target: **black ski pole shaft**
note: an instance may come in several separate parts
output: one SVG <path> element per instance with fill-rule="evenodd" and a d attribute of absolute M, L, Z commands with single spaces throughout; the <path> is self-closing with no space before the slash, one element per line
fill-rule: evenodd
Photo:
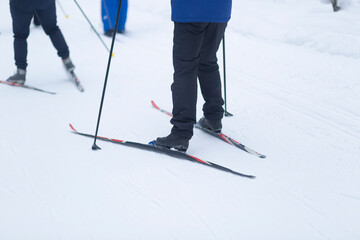
<path fill-rule="evenodd" d="M 66 18 L 70 17 L 69 16 L 65 11 L 61 3 L 59 3 L 61 2 L 57 0 L 56 2 L 61 10 L 63 14 L 65 17 Z"/>
<path fill-rule="evenodd" d="M 92 24 L 82 9 L 76 0 L 74 0 L 74 1 L 81 12 L 87 21 L 90 25 L 92 29 L 98 37 L 104 46 L 107 50 L 109 53 L 110 51 L 109 49 L 101 37 Z"/>
<path fill-rule="evenodd" d="M 115 30 L 112 39 L 111 47 L 110 49 L 108 61 L 106 73 L 104 83 L 102 95 L 100 105 L 97 123 L 95 135 L 94 140 L 92 147 L 93 150 L 97 150 L 101 148 L 97 146 L 96 143 L 98 132 L 101 116 L 104 100 L 106 89 L 109 72 L 111 63 L 112 56 L 115 40 L 116 35 L 116 31 Z M 119 3 L 116 20 L 115 28 L 117 30 L 120 13 L 122 2 L 122 0 L 120 0 Z M 73 0 L 75 1 L 77 0 Z"/>
<path fill-rule="evenodd" d="M 227 102 L 226 85 L 226 65 L 225 48 L 225 35 L 224 33 L 223 40 L 223 75 L 224 81 L 223 79 L 224 83 L 224 94 L 225 110 L 225 116 L 230 117 L 228 116 L 233 116 L 233 114 L 229 113 L 227 110 Z"/>

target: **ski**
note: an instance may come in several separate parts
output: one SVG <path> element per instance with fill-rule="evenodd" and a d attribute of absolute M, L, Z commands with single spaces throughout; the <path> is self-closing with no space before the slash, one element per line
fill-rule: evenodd
<path fill-rule="evenodd" d="M 266 156 L 257 152 L 246 146 L 222 133 L 216 133 L 205 128 L 201 127 L 199 123 L 195 123 L 195 128 L 199 129 L 206 133 L 219 139 L 242 150 L 250 154 L 260 158 L 265 158 Z M 171 117 L 173 116 L 171 113 L 165 110 L 160 108 L 156 105 L 154 101 L 151 101 L 153 107 L 163 113 Z"/>
<path fill-rule="evenodd" d="M 53 94 L 57 94 L 54 92 L 48 91 L 34 87 L 27 85 L 23 85 L 15 83 L 8 82 L 6 81 L 0 80 L 0 83 L 6 84 L 10 86 L 12 86 L 24 88 L 32 90 L 39 91 L 44 93 Z"/>
<path fill-rule="evenodd" d="M 140 149 L 154 152 L 168 155 L 177 158 L 187 160 L 211 167 L 222 171 L 231 173 L 238 176 L 254 179 L 256 177 L 252 175 L 249 175 L 237 172 L 230 169 L 214 163 L 208 161 L 202 160 L 198 158 L 185 153 L 170 149 L 166 148 L 157 147 L 154 145 L 154 141 L 150 142 L 149 144 L 145 144 L 141 143 L 122 140 L 111 138 L 97 136 L 97 139 L 113 143 Z M 75 129 L 72 124 L 69 124 L 70 128 L 72 129 L 73 133 L 90 138 L 94 138 L 95 136 L 91 134 L 80 132 Z"/>
<path fill-rule="evenodd" d="M 260 158 L 265 158 L 266 156 L 255 151 L 233 139 L 222 133 L 216 133 L 203 127 L 197 122 L 195 125 L 196 128 L 201 130 L 208 134 L 213 136 L 223 141 L 240 149 L 250 154 Z"/>
<path fill-rule="evenodd" d="M 75 85 L 80 92 L 84 92 L 84 88 L 80 82 L 79 79 L 73 70 L 71 71 L 69 71 L 69 73 L 71 77 L 75 84 Z"/>

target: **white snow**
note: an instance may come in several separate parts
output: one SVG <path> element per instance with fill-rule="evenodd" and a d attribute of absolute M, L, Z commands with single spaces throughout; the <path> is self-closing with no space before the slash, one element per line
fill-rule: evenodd
<path fill-rule="evenodd" d="M 360 0 L 341 1 L 343 9 L 335 14 L 330 4 L 312 0 L 234 0 L 231 20 L 226 33 L 227 107 L 234 117 L 223 119 L 223 132 L 253 149 L 268 156 L 264 159 L 257 158 L 196 130 L 187 153 L 243 173 L 257 175 L 255 180 L 243 178 L 194 163 L 159 154 L 99 141 L 100 151 L 90 150 L 93 140 L 73 134 L 68 126 L 69 122 L 81 131 L 94 134 L 108 59 L 108 53 L 72 0 L 59 0 L 69 18 L 58 7 L 58 22 L 70 48 L 76 71 L 86 90 L 81 94 L 68 78 L 51 42 L 41 29 L 32 26 L 28 44 L 29 48 L 27 84 L 58 93 L 52 95 L 0 84 L 0 99 L 2 103 L 0 131 L 0 240 L 47 239 L 75 240 L 156 239 L 310 239 L 355 240 L 360 238 Z M 147 1 L 130 1 L 126 35 L 117 36 L 98 135 L 145 143 L 169 133 L 171 126 L 169 117 L 153 109 L 149 101 L 154 100 L 160 107 L 171 111 L 172 53 L 172 34 L 173 24 L 170 20 L 170 0 Z M 14 70 L 11 22 L 8 1 L 0 1 L 0 79 L 5 80 Z M 78 0 L 97 30 L 102 33 L 100 17 L 100 0 Z M 203 100 L 199 93 L 197 117 L 202 115 L 201 107 Z M 222 70 L 222 49 L 219 50 L 219 63 Z M 103 37 L 110 48 L 111 39 Z"/>

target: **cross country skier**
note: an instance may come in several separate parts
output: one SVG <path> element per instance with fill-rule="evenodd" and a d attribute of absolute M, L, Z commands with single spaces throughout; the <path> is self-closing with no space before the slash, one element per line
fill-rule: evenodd
<path fill-rule="evenodd" d="M 35 11 L 45 32 L 50 38 L 57 51 L 58 56 L 62 58 L 63 63 L 67 71 L 73 71 L 75 68 L 69 56 L 69 50 L 65 40 L 58 26 L 57 25 L 55 0 L 10 0 L 10 9 L 12 18 L 14 38 L 14 50 L 15 64 L 17 68 L 16 73 L 8 78 L 6 81 L 23 85 L 26 79 L 27 57 L 27 39 L 29 35 L 29 27 Z"/>
<path fill-rule="evenodd" d="M 156 138 L 155 145 L 163 147 L 172 148 L 181 151 L 186 151 L 193 133 L 193 128 L 196 121 L 197 79 L 199 79 L 201 90 L 205 103 L 203 107 L 204 117 L 200 119 L 201 126 L 215 132 L 221 132 L 222 128 L 221 122 L 224 112 L 223 106 L 224 102 L 222 98 L 220 76 L 218 68 L 216 53 L 218 49 L 231 14 L 232 0 L 171 0 L 172 16 L 172 21 L 174 21 L 173 53 L 173 61 L 174 69 L 173 82 L 171 87 L 173 104 L 172 117 L 171 122 L 173 126 L 170 134 L 166 137 Z"/>

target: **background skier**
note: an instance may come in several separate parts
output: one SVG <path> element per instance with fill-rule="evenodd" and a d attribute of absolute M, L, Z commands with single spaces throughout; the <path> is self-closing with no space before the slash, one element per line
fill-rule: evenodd
<path fill-rule="evenodd" d="M 118 6 L 120 1 L 118 0 L 102 0 L 101 8 L 102 20 L 104 28 L 104 31 L 105 35 L 110 37 L 113 35 L 116 22 L 116 18 Z M 127 17 L 128 1 L 126 0 L 122 0 L 121 10 L 120 15 L 117 31 L 117 33 L 124 33 L 125 29 L 125 25 Z"/>
<path fill-rule="evenodd" d="M 16 73 L 8 78 L 6 81 L 20 84 L 24 84 L 26 79 L 27 57 L 27 39 L 29 35 L 29 27 L 35 11 L 40 21 L 45 32 L 50 38 L 54 46 L 57 50 L 58 56 L 62 58 L 63 63 L 68 71 L 74 70 L 75 67 L 72 62 L 69 56 L 69 49 L 61 32 L 57 25 L 55 0 L 36 0 L 32 1 L 26 0 L 10 0 L 10 7 L 14 37 L 14 46 L 15 64 L 17 67 Z"/>

